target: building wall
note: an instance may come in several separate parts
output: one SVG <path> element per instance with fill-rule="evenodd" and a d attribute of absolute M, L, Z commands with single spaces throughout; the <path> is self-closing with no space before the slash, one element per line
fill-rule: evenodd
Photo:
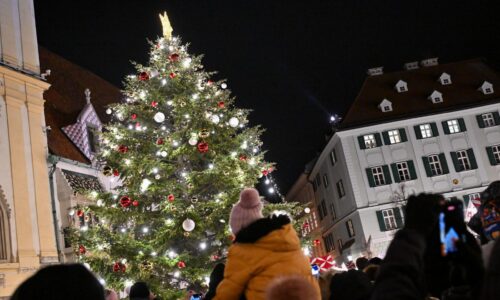
<path fill-rule="evenodd" d="M 464 195 L 482 191 L 488 184 L 500 178 L 500 165 L 491 166 L 485 147 L 500 144 L 500 126 L 480 128 L 475 115 L 499 110 L 499 105 L 495 104 L 450 112 L 391 122 L 337 132 L 324 149 L 308 179 L 316 181 L 319 173 L 321 184 L 317 186 L 315 194 L 317 206 L 324 198 L 328 206 L 333 205 L 336 212 L 336 218 L 332 219 L 330 214 L 321 222 L 323 237 L 331 232 L 337 239 L 345 236 L 345 218 L 356 216 L 355 228 L 360 228 L 364 237 L 356 238 L 355 244 L 347 251 L 355 257 L 366 253 L 367 241 L 371 237 L 370 249 L 373 255 L 383 255 L 396 230 L 381 231 L 376 211 L 389 208 L 395 208 L 402 205 L 398 201 L 411 195 L 423 192 L 434 193 L 441 193 L 446 197 L 454 196 L 462 199 Z M 359 148 L 358 136 L 373 133 L 380 133 L 392 129 L 404 129 L 408 138 L 407 142 L 367 149 Z M 427 176 L 422 157 L 437 153 L 444 153 L 449 170 L 448 174 L 431 177 Z M 478 169 L 456 172 L 450 152 L 463 149 L 473 149 Z M 390 165 L 395 162 L 413 160 L 417 179 L 396 183 Z M 392 183 L 387 185 L 371 187 L 366 172 L 366 168 L 388 164 Z M 417 139 L 414 126 L 435 121 L 439 136 L 425 139 Z M 466 126 L 466 131 L 452 134 L 445 134 L 441 122 L 462 117 Z M 344 183 L 345 197 L 339 198 L 335 184 L 339 179 Z M 334 148 L 338 162 L 332 165 L 329 155 Z M 326 174 L 330 184 L 325 188 L 322 178 Z"/>
<path fill-rule="evenodd" d="M 45 128 L 43 92 L 49 88 L 49 84 L 39 78 L 38 52 L 35 27 L 33 4 L 31 0 L 0 0 L 0 162 L 0 184 L 5 196 L 5 200 L 10 209 L 10 245 L 12 256 L 8 261 L 0 263 L 0 297 L 8 297 L 19 283 L 36 271 L 41 265 L 58 261 L 55 242 L 54 227 L 51 215 L 51 207 L 48 176 L 46 161 L 47 157 L 47 146 Z"/>

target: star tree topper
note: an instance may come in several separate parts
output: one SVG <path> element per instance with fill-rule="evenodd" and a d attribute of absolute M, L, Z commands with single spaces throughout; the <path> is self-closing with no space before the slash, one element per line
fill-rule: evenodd
<path fill-rule="evenodd" d="M 160 19 L 162 24 L 164 38 L 168 40 L 171 39 L 172 35 L 173 28 L 172 28 L 168 17 L 166 12 L 162 13 L 164 14 L 159 14 Z"/>

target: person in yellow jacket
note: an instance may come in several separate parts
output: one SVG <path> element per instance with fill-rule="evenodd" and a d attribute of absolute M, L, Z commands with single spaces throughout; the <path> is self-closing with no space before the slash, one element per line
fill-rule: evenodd
<path fill-rule="evenodd" d="M 242 295 L 248 300 L 266 300 L 266 292 L 269 285 L 276 278 L 293 275 L 304 277 L 314 288 L 318 297 L 310 300 L 319 300 L 319 286 L 312 273 L 308 258 L 302 252 L 299 239 L 296 232 L 292 227 L 290 218 L 286 215 L 272 216 L 264 218 L 262 214 L 262 205 L 258 191 L 252 188 L 247 188 L 241 192 L 240 199 L 232 209 L 230 217 L 230 225 L 235 238 L 234 243 L 230 246 L 223 279 L 217 288 L 214 300 L 239 300 Z"/>

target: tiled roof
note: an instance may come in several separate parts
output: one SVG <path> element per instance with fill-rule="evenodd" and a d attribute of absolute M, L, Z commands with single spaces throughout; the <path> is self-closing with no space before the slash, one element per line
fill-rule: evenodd
<path fill-rule="evenodd" d="M 103 189 L 97 177 L 89 175 L 74 172 L 66 170 L 62 170 L 63 173 L 70 186 L 75 193 L 83 194 L 87 192 L 91 192 L 94 191 L 99 192 L 103 192 Z"/>
<path fill-rule="evenodd" d="M 120 90 L 108 82 L 89 71 L 57 55 L 42 47 L 39 46 L 41 70 L 51 69 L 51 75 L 47 77 L 47 81 L 52 85 L 44 95 L 45 102 L 45 113 L 46 123 L 52 129 L 47 133 L 49 153 L 83 163 L 90 163 L 83 153 L 78 149 L 62 130 L 61 128 L 75 123 L 79 114 L 86 104 L 84 90 L 89 87 L 91 94 L 91 101 L 100 119 L 104 122 L 109 119 L 105 112 L 107 105 L 119 101 L 122 96 Z"/>
<path fill-rule="evenodd" d="M 449 111 L 499 102 L 500 96 L 500 76 L 480 58 L 458 62 L 427 67 L 422 67 L 414 70 L 395 72 L 367 77 L 358 95 L 345 116 L 340 126 L 340 130 L 355 127 L 362 127 L 386 122 Z M 477 90 L 485 80 L 493 84 L 494 93 L 486 95 Z M 435 104 L 427 98 L 435 90 L 442 92 L 443 102 Z M 382 112 L 378 106 L 383 99 L 388 99 L 392 104 L 392 112 Z M 405 81 L 408 85 L 408 91 L 399 93 L 393 88 L 399 80 Z M 451 76 L 451 84 L 443 85 L 439 82 L 439 78 L 444 71 Z"/>

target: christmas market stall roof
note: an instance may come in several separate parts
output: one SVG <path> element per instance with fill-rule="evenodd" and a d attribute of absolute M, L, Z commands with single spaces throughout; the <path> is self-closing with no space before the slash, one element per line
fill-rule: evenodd
<path fill-rule="evenodd" d="M 42 47 L 39 47 L 41 70 L 51 69 L 51 74 L 47 77 L 47 81 L 52 85 L 44 95 L 45 103 L 45 111 L 46 125 L 52 128 L 47 133 L 49 152 L 52 154 L 79 162 L 90 164 L 89 160 L 68 137 L 62 130 L 62 128 L 76 122 L 78 116 L 87 103 L 84 92 L 88 88 L 91 92 L 92 97 L 91 102 L 95 110 L 101 121 L 106 122 L 109 117 L 105 112 L 107 105 L 115 102 L 119 102 L 122 96 L 119 89 L 103 79 L 89 71 L 75 64 Z"/>
<path fill-rule="evenodd" d="M 340 130 L 404 119 L 462 109 L 469 107 L 478 106 L 499 102 L 500 88 L 500 76 L 480 58 L 446 64 L 440 64 L 424 67 L 419 67 L 415 69 L 384 74 L 368 76 L 365 81 L 358 95 L 340 125 Z M 484 94 L 479 89 L 485 81 L 492 83 L 494 92 L 490 94 Z M 392 111 L 382 112 L 378 105 L 385 99 L 392 103 Z M 442 103 L 433 103 L 428 97 L 435 91 L 442 93 Z M 398 92 L 395 87 L 400 80 L 407 84 L 407 91 Z M 439 80 L 443 73 L 449 74 L 451 83 L 443 85 Z"/>

